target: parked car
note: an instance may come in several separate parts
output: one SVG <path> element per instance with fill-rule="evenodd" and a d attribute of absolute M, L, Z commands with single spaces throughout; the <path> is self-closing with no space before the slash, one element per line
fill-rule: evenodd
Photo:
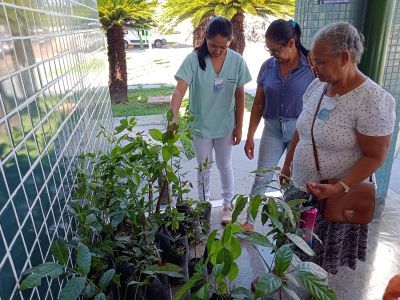
<path fill-rule="evenodd" d="M 140 37 L 142 40 L 142 42 L 144 46 L 148 46 L 150 42 L 153 47 L 159 48 L 167 44 L 167 40 L 164 38 L 157 35 L 152 34 L 151 32 L 147 30 L 143 30 L 125 29 L 124 32 L 124 45 L 126 50 L 129 46 L 140 46 Z"/>

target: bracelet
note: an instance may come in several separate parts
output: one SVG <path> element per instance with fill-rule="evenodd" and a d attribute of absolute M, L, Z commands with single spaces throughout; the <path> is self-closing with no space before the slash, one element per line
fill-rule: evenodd
<path fill-rule="evenodd" d="M 342 181 L 338 181 L 337 183 L 341 185 L 343 188 L 345 193 L 349 192 L 350 188 L 347 184 Z"/>

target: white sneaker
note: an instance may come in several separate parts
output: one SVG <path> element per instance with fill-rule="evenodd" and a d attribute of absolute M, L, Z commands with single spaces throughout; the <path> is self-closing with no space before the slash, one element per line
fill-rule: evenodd
<path fill-rule="evenodd" d="M 222 218 L 221 220 L 221 224 L 224 225 L 228 224 L 232 222 L 232 209 L 228 207 L 224 207 L 223 210 Z"/>

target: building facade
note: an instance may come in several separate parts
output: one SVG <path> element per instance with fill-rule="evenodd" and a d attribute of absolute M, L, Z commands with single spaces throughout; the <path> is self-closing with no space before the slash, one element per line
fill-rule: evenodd
<path fill-rule="evenodd" d="M 57 237 L 69 235 L 71 231 L 71 223 L 66 212 L 66 202 L 70 199 L 75 177 L 74 172 L 80 153 L 104 149 L 106 142 L 96 137 L 100 125 L 111 127 L 111 110 L 107 84 L 108 72 L 103 33 L 100 28 L 96 0 L 75 1 L 71 0 L 0 0 L 0 283 L 0 299 L 56 299 L 60 288 L 59 280 L 43 280 L 41 288 L 22 292 L 17 291 L 17 284 L 24 269 L 51 260 L 50 245 Z"/>

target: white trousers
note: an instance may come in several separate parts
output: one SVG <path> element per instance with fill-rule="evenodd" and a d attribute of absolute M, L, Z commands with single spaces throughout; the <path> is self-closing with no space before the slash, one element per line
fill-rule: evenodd
<path fill-rule="evenodd" d="M 221 195 L 224 201 L 224 206 L 231 206 L 232 201 L 234 194 L 234 179 L 232 163 L 232 136 L 231 134 L 225 137 L 214 139 L 203 139 L 193 135 L 193 145 L 198 164 L 203 164 L 208 158 L 208 167 L 198 170 L 197 175 L 198 191 L 199 199 L 209 201 L 210 195 L 210 179 L 212 163 L 214 162 L 213 155 L 213 149 L 215 152 L 215 161 L 220 174 L 222 194 Z"/>

